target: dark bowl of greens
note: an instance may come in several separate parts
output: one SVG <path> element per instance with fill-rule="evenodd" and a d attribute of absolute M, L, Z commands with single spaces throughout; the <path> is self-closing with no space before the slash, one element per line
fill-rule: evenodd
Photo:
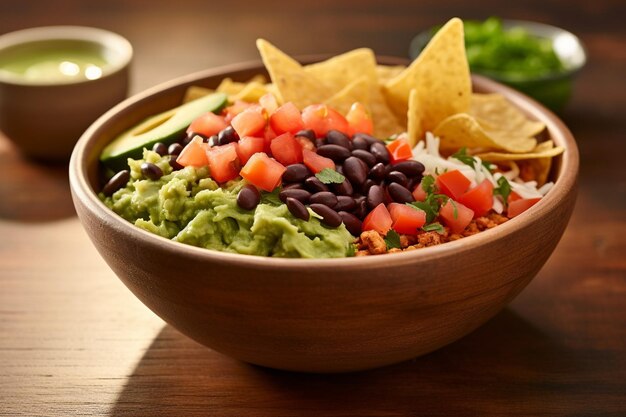
<path fill-rule="evenodd" d="M 586 64 L 586 52 L 579 38 L 564 29 L 540 23 L 518 20 L 502 20 L 493 16 L 483 21 L 466 20 L 464 23 L 466 50 L 471 71 L 488 77 L 508 85 L 534 98 L 553 110 L 558 111 L 562 110 L 572 94 L 574 76 Z M 414 60 L 440 27 L 436 26 L 420 33 L 413 40 L 410 47 L 410 56 Z"/>

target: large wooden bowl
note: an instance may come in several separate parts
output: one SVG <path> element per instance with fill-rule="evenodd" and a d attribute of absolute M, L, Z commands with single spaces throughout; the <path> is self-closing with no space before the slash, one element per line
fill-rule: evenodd
<path fill-rule="evenodd" d="M 544 199 L 520 216 L 498 227 L 464 239 L 420 250 L 381 256 L 324 260 L 278 259 L 232 254 L 198 248 L 170 241 L 136 228 L 108 209 L 98 198 L 98 156 L 105 145 L 117 135 L 147 117 L 178 105 L 189 85 L 215 87 L 224 76 L 243 81 L 264 70 L 257 62 L 209 70 L 177 79 L 128 99 L 104 115 L 85 132 L 74 150 L 70 164 L 70 180 L 73 199 L 81 222 L 103 258 L 131 291 L 159 316 L 186 335 L 215 350 L 247 362 L 279 369 L 318 372 L 339 372 L 361 370 L 399 362 L 433 351 L 466 335 L 495 315 L 524 288 L 543 266 L 557 244 L 569 220 L 575 201 L 578 166 L 578 152 L 574 138 L 560 120 L 536 102 L 504 86 L 480 77 L 473 78 L 475 91 L 502 93 L 530 117 L 545 122 L 548 136 L 567 150 L 556 161 L 552 174 L 557 183 Z M 384 59 L 388 63 L 397 63 L 397 59 Z"/>

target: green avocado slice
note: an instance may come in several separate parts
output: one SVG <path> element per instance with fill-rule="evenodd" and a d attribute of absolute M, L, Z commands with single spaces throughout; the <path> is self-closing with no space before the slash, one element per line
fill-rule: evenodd
<path fill-rule="evenodd" d="M 120 135 L 104 148 L 101 154 L 100 159 L 104 165 L 115 171 L 128 168 L 127 158 L 141 159 L 144 147 L 150 149 L 157 142 L 168 144 L 172 143 L 178 139 L 188 127 L 194 119 L 207 112 L 220 112 L 227 102 L 227 95 L 222 93 L 213 93 L 164 112 L 148 118 L 139 124 Z"/>

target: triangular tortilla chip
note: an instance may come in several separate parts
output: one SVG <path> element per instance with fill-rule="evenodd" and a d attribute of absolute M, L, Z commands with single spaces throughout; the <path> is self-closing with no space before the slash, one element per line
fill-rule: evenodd
<path fill-rule="evenodd" d="M 497 129 L 515 132 L 516 135 L 522 136 L 533 137 L 542 131 L 545 127 L 544 123 L 528 119 L 522 112 L 503 96 L 499 94 L 478 94 L 474 93 L 472 96 L 469 114 L 473 116 L 479 121 L 482 126 L 488 126 Z"/>
<path fill-rule="evenodd" d="M 369 109 L 370 93 L 369 84 L 366 77 L 361 77 L 354 80 L 349 84 L 347 85 L 324 103 L 343 114 L 346 115 L 354 102 L 359 102 Z"/>

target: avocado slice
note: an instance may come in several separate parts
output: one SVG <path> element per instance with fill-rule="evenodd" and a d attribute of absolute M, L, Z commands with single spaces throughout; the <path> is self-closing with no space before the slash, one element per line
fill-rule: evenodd
<path fill-rule="evenodd" d="M 164 112 L 148 118 L 139 124 L 120 135 L 104 148 L 101 154 L 100 159 L 104 165 L 115 171 L 119 171 L 128 167 L 127 158 L 138 159 L 142 157 L 144 147 L 150 149 L 157 142 L 168 144 L 175 142 L 184 132 L 194 119 L 207 112 L 220 112 L 227 102 L 227 95 L 222 93 L 213 93 Z"/>

